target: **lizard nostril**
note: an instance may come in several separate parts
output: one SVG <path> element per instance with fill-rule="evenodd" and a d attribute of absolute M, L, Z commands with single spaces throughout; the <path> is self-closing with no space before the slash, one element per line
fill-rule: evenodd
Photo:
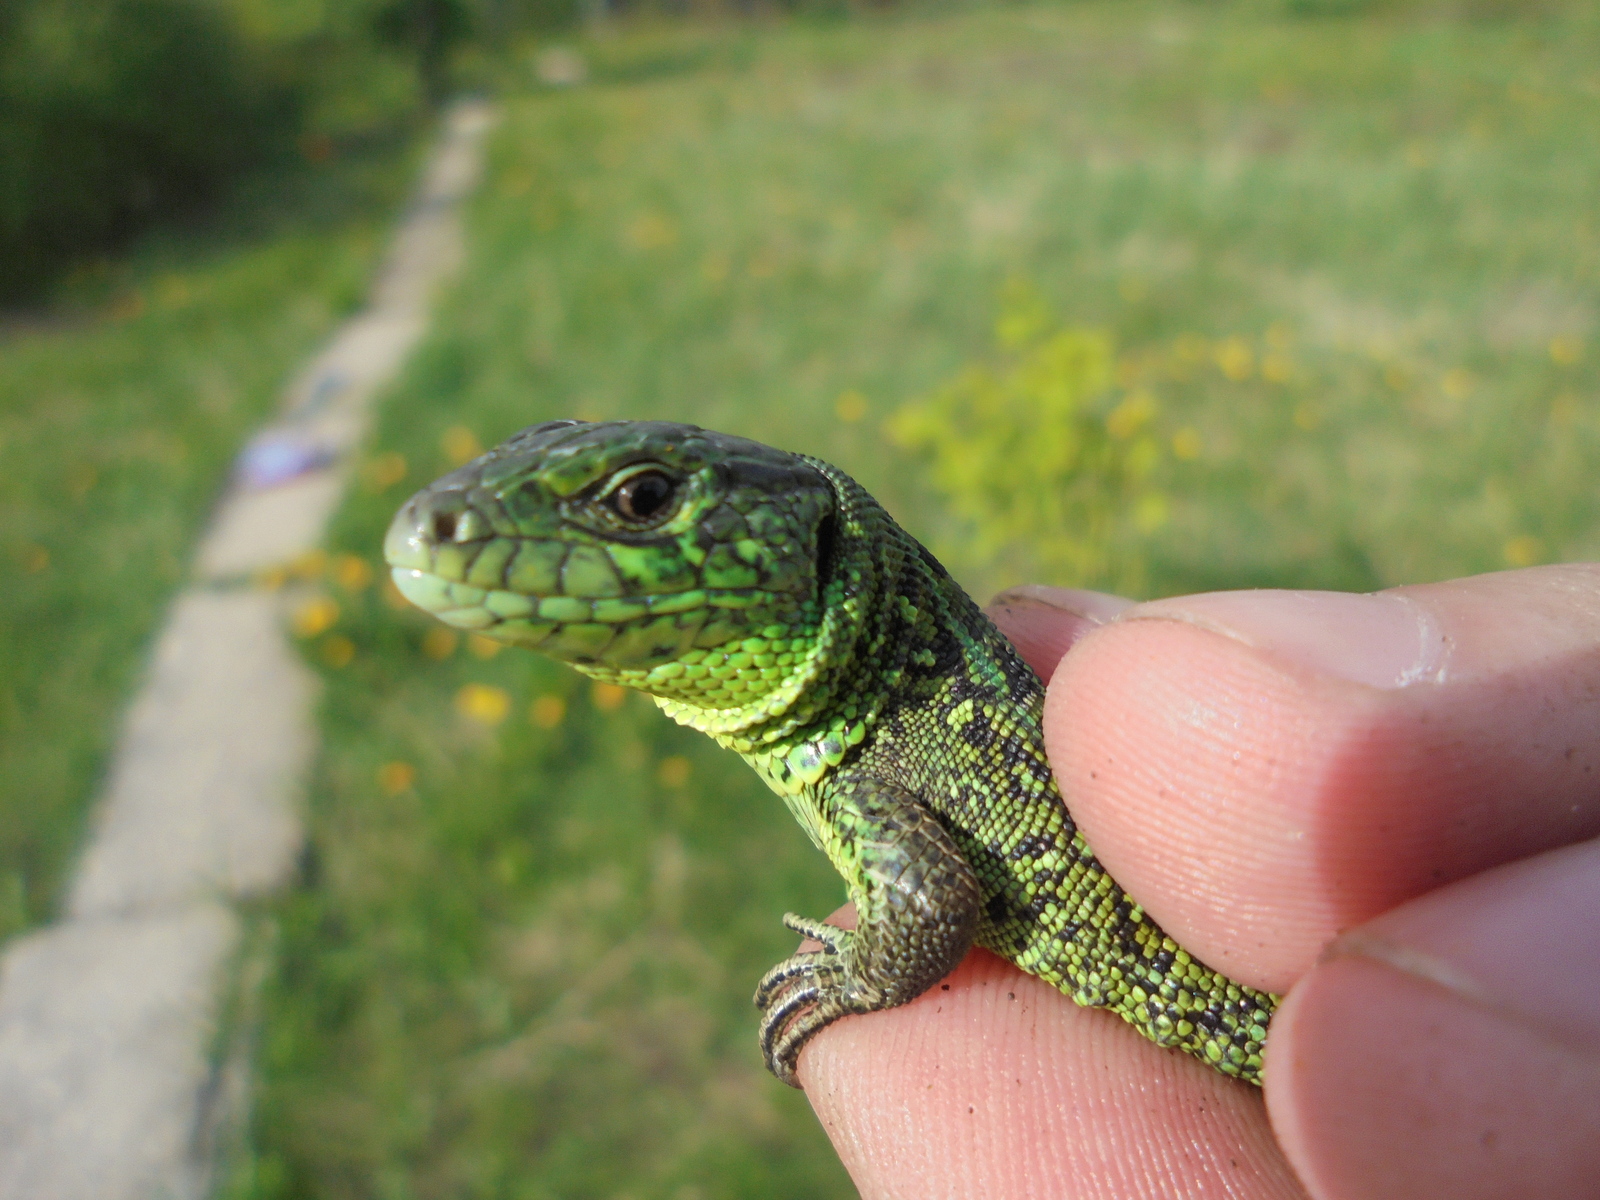
<path fill-rule="evenodd" d="M 455 539 L 457 524 L 457 515 L 449 512 L 438 512 L 432 516 L 432 532 L 434 540 L 438 542 L 450 542 Z"/>

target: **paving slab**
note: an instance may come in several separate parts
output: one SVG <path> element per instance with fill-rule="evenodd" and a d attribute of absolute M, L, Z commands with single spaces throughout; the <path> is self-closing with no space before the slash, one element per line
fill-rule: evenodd
<path fill-rule="evenodd" d="M 10 947 L 0 968 L 0 1159 L 0 1197 L 33 1200 L 191 1200 L 205 1194 L 210 1167 L 193 1149 L 204 1133 L 213 1074 L 208 1052 L 218 990 L 239 938 L 239 919 L 222 904 L 203 904 L 165 915 L 69 922 L 23 938 Z"/>
<path fill-rule="evenodd" d="M 303 835 L 294 803 L 315 745 L 310 711 L 316 682 L 282 634 L 279 599 L 268 592 L 191 592 L 179 598 L 156 645 L 147 682 L 130 709 L 88 845 L 71 886 L 66 912 L 73 920 L 156 910 L 218 898 L 241 899 L 278 887 L 291 877 Z"/>

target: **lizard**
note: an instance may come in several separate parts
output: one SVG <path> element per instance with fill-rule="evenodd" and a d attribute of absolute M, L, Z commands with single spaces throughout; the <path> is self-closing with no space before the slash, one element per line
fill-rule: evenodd
<path fill-rule="evenodd" d="M 787 806 L 844 879 L 859 920 L 854 932 L 786 913 L 785 926 L 821 944 L 773 966 L 756 989 L 761 1052 L 771 1073 L 794 1087 L 801 1048 L 834 1020 L 906 1004 L 950 974 L 974 944 L 991 950 L 1085 1006 L 1109 1009 L 1154 1043 L 1188 1052 L 1225 1074 L 1259 1086 L 1265 1036 L 1279 997 L 1237 983 L 1184 951 L 1113 880 L 1078 830 L 1043 751 L 1041 680 L 942 565 L 849 475 L 818 459 L 683 423 L 556 420 L 533 425 L 415 494 L 397 512 L 384 541 L 393 580 L 405 598 L 451 625 L 560 659 L 596 680 L 648 692 L 666 714 L 741 755 Z"/>

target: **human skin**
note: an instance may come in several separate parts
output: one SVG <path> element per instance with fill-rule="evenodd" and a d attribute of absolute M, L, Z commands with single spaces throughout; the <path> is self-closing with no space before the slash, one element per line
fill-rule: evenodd
<path fill-rule="evenodd" d="M 1027 587 L 998 597 L 988 611 L 1048 684 L 1044 731 L 1050 759 L 1076 820 L 1113 875 L 1185 947 L 1242 982 L 1286 995 L 1272 1026 L 1260 1092 L 1144 1040 L 1113 1016 L 1085 1008 L 981 949 L 936 988 L 902 1008 L 842 1020 L 813 1039 L 798 1066 L 809 1099 L 864 1197 L 1064 1197 L 1106 1200 L 1314 1197 L 1318 1200 L 1600 1196 L 1600 840 L 1600 566 L 1567 564 L 1362 595 L 1269 591 L 1206 594 L 1139 605 L 1093 593 Z"/>

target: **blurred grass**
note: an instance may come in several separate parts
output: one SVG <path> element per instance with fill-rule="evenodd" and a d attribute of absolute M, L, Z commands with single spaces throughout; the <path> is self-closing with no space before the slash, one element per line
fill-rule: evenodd
<path fill-rule="evenodd" d="M 976 363 L 988 363 L 1008 281 L 1027 280 L 1062 323 L 1104 335 L 1118 396 L 1149 395 L 1138 427 L 1159 440 L 1164 519 L 1111 555 L 1135 556 L 1152 592 L 1261 584 L 1363 588 L 1600 552 L 1595 300 L 1600 254 L 1592 202 L 1600 182 L 1600 23 L 1584 4 L 1459 22 L 1404 4 L 1298 21 L 1279 4 L 1084 3 L 763 25 L 624 27 L 583 46 L 591 81 L 563 91 L 512 78 L 461 282 L 384 412 L 362 483 L 339 519 L 326 589 L 298 624 L 328 682 L 305 887 L 268 910 L 282 957 L 267 990 L 255 1130 L 229 1195 L 278 1198 L 819 1196 L 850 1190 L 802 1099 L 763 1075 L 753 1043 L 752 982 L 794 944 L 777 923 L 784 908 L 822 916 L 843 891 L 788 817 L 742 765 L 653 712 L 527 655 L 465 641 L 396 606 L 373 578 L 386 519 L 408 491 L 522 425 L 557 416 L 682 418 L 830 458 L 858 476 L 915 532 L 949 553 L 976 592 L 1018 580 L 1050 555 L 1014 538 L 984 562 L 963 553 L 975 530 L 883 426 Z"/>
<path fill-rule="evenodd" d="M 267 179 L 204 230 L 151 241 L 131 257 L 79 273 L 60 309 L 0 327 L 0 568 L 0 797 L 0 938 L 49 916 L 148 639 L 185 571 L 201 523 L 245 434 L 273 408 L 283 384 L 339 317 L 361 302 L 392 205 L 407 182 L 408 154 L 397 144 L 352 159 Z"/>

